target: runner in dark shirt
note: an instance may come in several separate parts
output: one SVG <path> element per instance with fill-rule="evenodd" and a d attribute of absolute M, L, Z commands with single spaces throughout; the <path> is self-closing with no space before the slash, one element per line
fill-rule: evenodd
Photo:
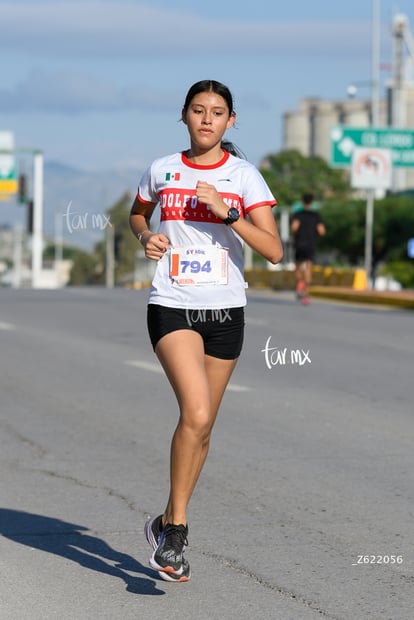
<path fill-rule="evenodd" d="M 294 240 L 296 270 L 295 273 L 297 297 L 305 304 L 309 303 L 308 293 L 312 278 L 312 270 L 315 253 L 319 236 L 323 236 L 326 232 L 320 213 L 310 210 L 314 199 L 312 193 L 306 193 L 303 197 L 303 209 L 295 214 L 291 223 L 291 230 Z"/>

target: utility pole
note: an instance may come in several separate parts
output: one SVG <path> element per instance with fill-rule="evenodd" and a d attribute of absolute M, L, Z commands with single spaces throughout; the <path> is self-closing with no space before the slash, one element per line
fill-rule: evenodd
<path fill-rule="evenodd" d="M 372 73 L 371 88 L 371 106 L 372 110 L 371 115 L 372 118 L 371 123 L 374 127 L 379 127 L 380 97 L 380 0 L 372 0 L 372 48 L 371 69 Z"/>
<path fill-rule="evenodd" d="M 14 229 L 13 242 L 13 263 L 14 267 L 13 272 L 13 280 L 12 284 L 13 288 L 20 288 L 22 279 L 22 255 L 23 233 L 22 228 L 19 223 Z"/>
<path fill-rule="evenodd" d="M 42 254 L 43 256 L 43 155 L 41 151 L 35 151 L 33 163 L 33 224 L 32 247 L 32 288 L 41 288 Z"/>
<path fill-rule="evenodd" d="M 390 124 L 396 128 L 403 128 L 406 124 L 405 111 L 404 70 L 404 43 L 406 43 L 410 52 L 409 39 L 408 21 L 405 15 L 397 13 L 394 15 L 392 28 L 393 40 L 392 81 L 391 113 Z M 393 192 L 397 191 L 405 186 L 406 176 L 405 170 L 399 168 L 393 170 Z"/>
<path fill-rule="evenodd" d="M 61 285 L 62 263 L 63 259 L 63 217 L 61 212 L 57 211 L 55 215 L 54 254 L 54 268 L 57 286 L 60 287 Z"/>
<path fill-rule="evenodd" d="M 380 62 L 379 58 L 380 50 L 380 0 L 372 0 L 372 61 L 371 92 L 371 124 L 374 128 L 379 126 L 379 66 Z M 368 289 L 372 287 L 371 277 L 372 273 L 373 226 L 374 214 L 375 188 L 367 189 L 366 221 L 365 244 L 365 271 L 367 279 Z"/>
<path fill-rule="evenodd" d="M 114 275 L 115 267 L 115 254 L 114 250 L 115 240 L 114 229 L 111 225 L 106 228 L 106 255 L 105 276 L 105 280 L 106 288 L 113 288 L 115 279 Z"/>

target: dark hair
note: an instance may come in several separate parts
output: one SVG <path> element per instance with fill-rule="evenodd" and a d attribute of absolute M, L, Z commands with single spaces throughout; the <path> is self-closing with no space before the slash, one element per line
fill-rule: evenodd
<path fill-rule="evenodd" d="M 202 80 L 192 85 L 187 93 L 183 107 L 184 112 L 187 112 L 189 106 L 193 98 L 200 93 L 208 92 L 212 92 L 221 96 L 226 101 L 230 115 L 234 114 L 233 99 L 231 92 L 227 86 L 215 80 Z"/>
<path fill-rule="evenodd" d="M 314 199 L 314 195 L 311 193 L 306 193 L 304 194 L 303 195 L 303 202 L 306 204 L 310 204 L 312 203 Z"/>
<path fill-rule="evenodd" d="M 192 85 L 187 93 L 183 107 L 183 112 L 186 113 L 194 97 L 200 93 L 211 92 L 221 96 L 226 101 L 230 116 L 235 114 L 232 94 L 227 86 L 222 83 L 215 80 L 202 80 Z M 224 139 L 221 144 L 222 148 L 238 158 L 246 159 L 246 158 L 243 152 L 234 144 L 230 141 Z"/>

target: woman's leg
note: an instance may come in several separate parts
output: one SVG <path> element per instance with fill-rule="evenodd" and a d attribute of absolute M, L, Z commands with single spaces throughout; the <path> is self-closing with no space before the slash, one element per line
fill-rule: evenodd
<path fill-rule="evenodd" d="M 211 424 L 208 437 L 203 444 L 200 459 L 199 466 L 193 484 L 193 491 L 195 487 L 205 462 L 208 453 L 211 434 L 224 393 L 233 371 L 237 363 L 238 359 L 230 360 L 225 360 L 206 355 L 205 359 L 207 378 L 209 384 L 211 401 L 211 416 L 210 420 Z"/>
<path fill-rule="evenodd" d="M 170 469 L 170 494 L 164 517 L 164 523 L 187 524 L 187 507 L 207 455 L 211 433 L 224 392 L 237 360 L 224 360 L 205 355 L 203 341 L 199 334 L 190 330 L 179 330 L 167 334 L 157 343 L 155 351 L 175 392 L 180 410 L 180 418 L 172 439 Z"/>

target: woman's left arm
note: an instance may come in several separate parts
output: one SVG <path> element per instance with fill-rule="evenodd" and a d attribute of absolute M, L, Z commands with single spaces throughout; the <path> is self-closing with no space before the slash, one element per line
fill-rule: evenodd
<path fill-rule="evenodd" d="M 237 222 L 229 225 L 251 248 L 273 264 L 279 263 L 283 257 L 283 248 L 275 220 L 270 206 L 261 206 L 250 211 L 248 220 L 240 218 Z"/>
<path fill-rule="evenodd" d="M 252 209 L 249 213 L 249 220 L 240 217 L 238 221 L 229 225 L 251 248 L 273 264 L 279 263 L 283 256 L 283 248 L 270 205 L 265 205 Z M 216 216 L 222 219 L 226 218 L 229 207 L 222 199 L 214 186 L 202 181 L 198 181 L 196 188 L 196 194 L 199 200 L 207 204 Z"/>

